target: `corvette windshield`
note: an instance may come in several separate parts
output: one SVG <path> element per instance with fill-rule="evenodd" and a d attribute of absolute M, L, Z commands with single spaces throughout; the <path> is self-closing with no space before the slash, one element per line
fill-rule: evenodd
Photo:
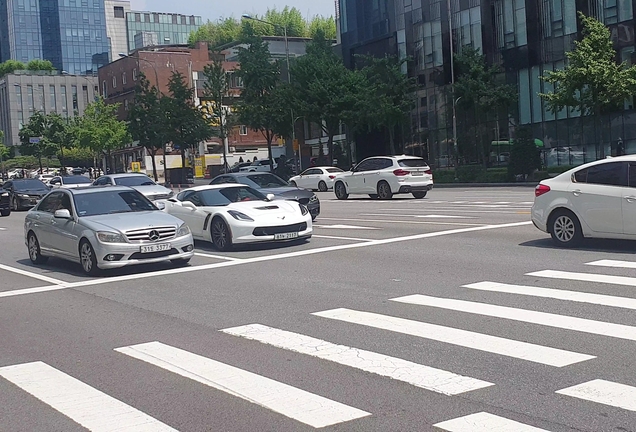
<path fill-rule="evenodd" d="M 230 187 L 219 189 L 212 189 L 201 191 L 200 194 L 201 199 L 204 206 L 225 206 L 231 203 L 250 201 L 265 201 L 266 197 L 259 192 L 249 187 L 242 186 L 244 187 Z"/>

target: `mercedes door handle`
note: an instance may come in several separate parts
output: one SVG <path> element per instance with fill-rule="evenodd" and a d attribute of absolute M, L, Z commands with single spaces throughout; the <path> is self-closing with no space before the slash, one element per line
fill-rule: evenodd
<path fill-rule="evenodd" d="M 636 202 L 636 196 L 628 196 L 624 197 L 624 199 L 630 203 Z"/>
<path fill-rule="evenodd" d="M 576 189 L 578 190 L 573 190 L 572 193 L 573 195 L 578 197 L 579 196 L 582 194 L 581 190 Z"/>

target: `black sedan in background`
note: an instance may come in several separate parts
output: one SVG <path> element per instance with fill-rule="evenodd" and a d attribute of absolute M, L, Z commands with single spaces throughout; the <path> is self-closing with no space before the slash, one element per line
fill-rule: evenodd
<path fill-rule="evenodd" d="M 4 183 L 2 187 L 2 194 L 7 193 L 10 204 L 10 209 L 13 211 L 17 211 L 34 207 L 40 199 L 46 195 L 51 190 L 42 181 L 35 179 L 14 179 Z"/>
<path fill-rule="evenodd" d="M 212 185 L 231 183 L 236 183 L 248 185 L 266 195 L 273 194 L 277 199 L 294 200 L 306 206 L 312 216 L 312 220 L 316 219 L 320 212 L 320 203 L 318 198 L 312 191 L 292 186 L 287 182 L 274 174 L 265 172 L 240 172 L 223 174 L 216 177 L 209 183 Z"/>

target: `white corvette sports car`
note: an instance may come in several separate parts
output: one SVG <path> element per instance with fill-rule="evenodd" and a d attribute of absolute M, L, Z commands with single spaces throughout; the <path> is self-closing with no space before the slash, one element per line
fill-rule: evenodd
<path fill-rule="evenodd" d="M 312 220 L 311 215 L 305 206 L 293 201 L 278 200 L 274 201 L 251 187 L 238 184 L 213 185 L 199 186 L 184 190 L 168 200 L 161 200 L 154 202 L 166 212 L 186 222 L 190 228 L 194 238 L 212 242 L 219 251 L 231 250 L 233 244 L 269 242 L 311 238 L 312 232 Z"/>

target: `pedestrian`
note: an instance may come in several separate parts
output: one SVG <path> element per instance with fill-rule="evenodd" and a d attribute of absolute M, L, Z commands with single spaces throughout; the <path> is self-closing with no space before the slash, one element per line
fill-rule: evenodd
<path fill-rule="evenodd" d="M 244 161 L 242 157 L 243 156 L 239 157 L 239 161 L 237 162 L 241 163 L 244 163 Z"/>
<path fill-rule="evenodd" d="M 89 179 L 91 179 L 92 181 L 93 177 L 93 171 L 91 167 L 89 167 L 88 170 L 89 175 Z"/>

